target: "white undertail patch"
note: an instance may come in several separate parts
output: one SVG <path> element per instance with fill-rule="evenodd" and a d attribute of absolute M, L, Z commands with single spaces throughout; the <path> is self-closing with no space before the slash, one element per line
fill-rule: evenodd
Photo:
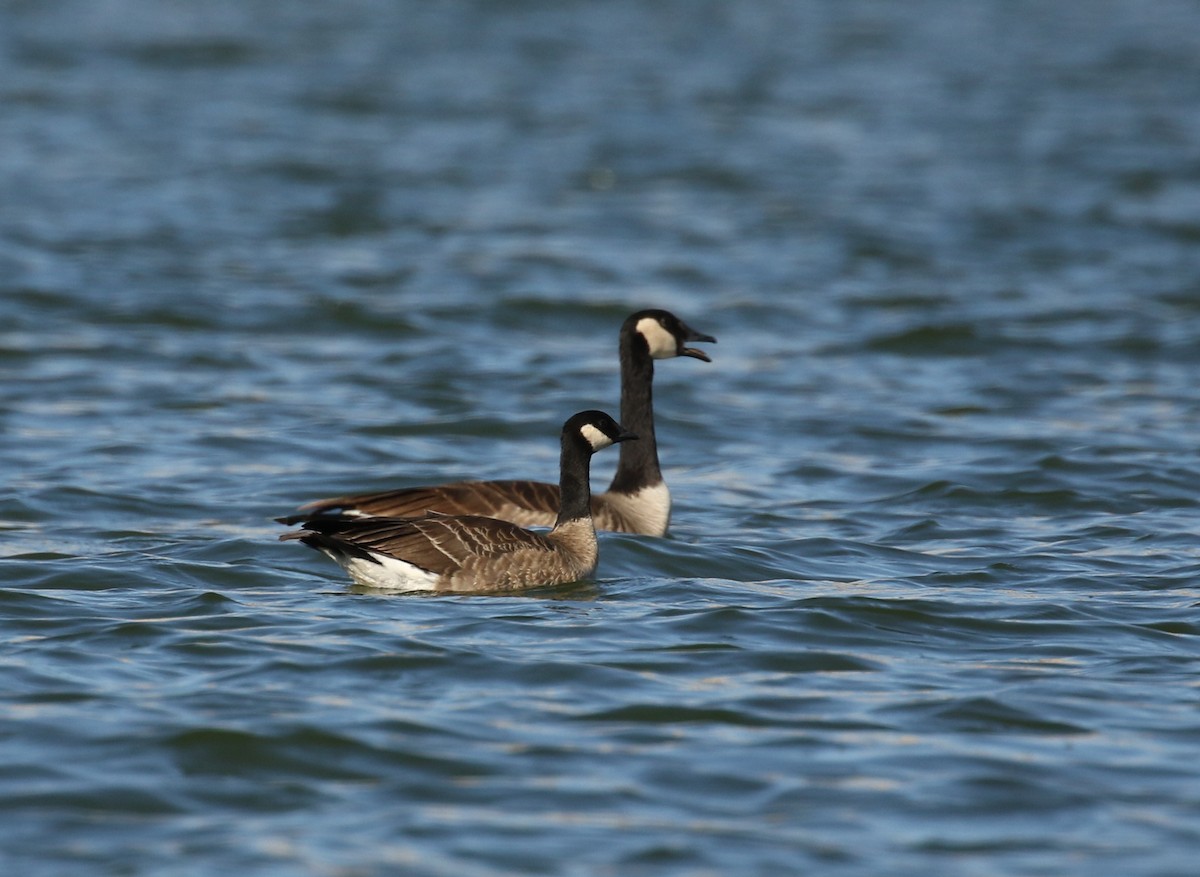
<path fill-rule="evenodd" d="M 655 359 L 671 358 L 678 356 L 678 341 L 675 336 L 666 329 L 662 325 L 657 319 L 650 317 L 642 317 L 635 326 L 636 331 L 644 337 L 647 343 L 651 357 Z"/>
<path fill-rule="evenodd" d="M 344 568 L 354 581 L 361 585 L 377 589 L 393 591 L 437 591 L 439 576 L 402 560 L 373 552 L 372 556 L 375 560 L 352 556 L 340 555 L 325 551 L 328 556 Z"/>

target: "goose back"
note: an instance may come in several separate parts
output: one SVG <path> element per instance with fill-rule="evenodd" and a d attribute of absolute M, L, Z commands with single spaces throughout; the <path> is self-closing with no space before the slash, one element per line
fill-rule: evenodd
<path fill-rule="evenodd" d="M 303 513 L 277 518 L 279 522 L 291 525 L 321 518 L 418 517 L 428 512 L 444 515 L 477 515 L 505 520 L 523 527 L 553 527 L 558 513 L 560 492 L 558 485 L 535 481 L 507 480 L 458 482 L 444 485 L 407 488 L 316 501 L 301 507 Z M 631 493 L 610 492 L 592 495 L 590 502 L 595 527 L 599 530 L 661 536 L 667 531 L 670 518 L 670 493 L 665 481 L 637 489 Z"/>
<path fill-rule="evenodd" d="M 523 526 L 552 527 L 556 519 L 560 500 L 559 485 L 527 480 L 498 480 L 494 481 L 465 481 L 441 485 L 404 488 L 317 500 L 301 507 L 302 513 L 278 519 L 283 523 L 294 524 L 321 515 L 348 517 L 382 516 L 387 517 L 417 517 L 428 511 L 446 515 L 477 515 L 505 520 Z"/>

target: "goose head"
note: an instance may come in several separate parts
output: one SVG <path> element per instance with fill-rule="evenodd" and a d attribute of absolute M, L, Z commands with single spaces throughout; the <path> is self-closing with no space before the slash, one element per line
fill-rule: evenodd
<path fill-rule="evenodd" d="M 717 343 L 715 337 L 696 331 L 670 312 L 659 309 L 648 309 L 634 313 L 626 320 L 625 329 L 643 340 L 652 359 L 664 359 L 682 356 L 696 358 L 706 362 L 712 361 L 705 351 L 685 346 L 689 342 L 702 342 Z"/>
<path fill-rule="evenodd" d="M 580 441 L 593 453 L 616 443 L 636 439 L 638 436 L 626 430 L 609 415 L 596 409 L 576 413 L 563 424 L 563 440 Z"/>

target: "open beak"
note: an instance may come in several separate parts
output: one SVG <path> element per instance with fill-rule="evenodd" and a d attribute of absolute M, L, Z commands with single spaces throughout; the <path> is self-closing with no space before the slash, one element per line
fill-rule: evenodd
<path fill-rule="evenodd" d="M 687 333 L 684 340 L 688 342 L 702 342 L 715 343 L 718 341 L 715 337 L 695 331 L 691 327 L 684 325 L 684 328 Z M 711 362 L 711 359 L 705 351 L 695 348 L 681 346 L 679 350 L 679 356 L 686 356 L 699 359 L 706 362 Z"/>

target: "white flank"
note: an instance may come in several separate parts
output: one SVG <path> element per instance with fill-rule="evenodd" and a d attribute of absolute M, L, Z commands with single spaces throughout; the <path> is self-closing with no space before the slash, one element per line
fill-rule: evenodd
<path fill-rule="evenodd" d="M 610 492 L 603 494 L 605 501 L 625 518 L 635 525 L 635 531 L 647 535 L 662 536 L 666 534 L 669 525 L 671 506 L 670 493 L 665 481 L 645 488 L 630 494 Z"/>
<path fill-rule="evenodd" d="M 650 317 L 642 317 L 635 326 L 636 330 L 646 339 L 651 357 L 655 359 L 671 358 L 678 355 L 678 340 L 660 324 L 658 320 Z"/>
<path fill-rule="evenodd" d="M 401 591 L 431 591 L 437 589 L 438 576 L 404 561 L 377 554 L 371 554 L 378 562 L 356 557 L 336 556 L 329 554 L 331 558 L 340 564 L 350 575 L 354 581 L 361 585 L 382 590 Z"/>
<path fill-rule="evenodd" d="M 580 433 L 591 445 L 594 452 L 610 446 L 614 443 L 611 438 L 595 426 L 589 423 L 584 423 L 580 429 Z"/>

